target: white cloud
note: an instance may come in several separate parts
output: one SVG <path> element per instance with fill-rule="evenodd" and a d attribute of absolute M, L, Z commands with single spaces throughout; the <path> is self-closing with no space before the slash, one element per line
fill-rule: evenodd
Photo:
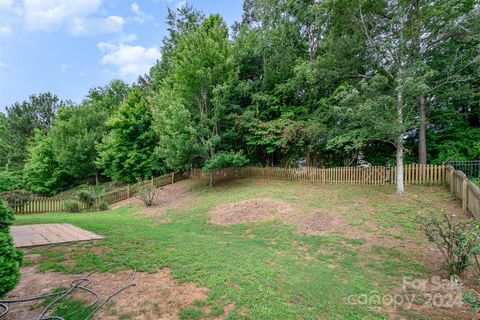
<path fill-rule="evenodd" d="M 125 22 L 123 18 L 119 16 L 111 16 L 104 18 L 92 18 L 88 19 L 78 18 L 74 18 L 71 22 L 67 27 L 68 32 L 75 36 L 85 36 L 98 34 L 103 33 L 113 33 L 120 32 L 123 28 Z"/>
<path fill-rule="evenodd" d="M 98 11 L 100 6 L 100 0 L 24 0 L 24 15 L 26 28 L 30 31 L 46 31 L 55 30 L 61 27 L 65 24 L 76 18 L 82 18 Z"/>
<path fill-rule="evenodd" d="M 0 26 L 0 36 L 3 35 L 11 35 L 13 33 L 11 28 L 8 26 Z"/>
<path fill-rule="evenodd" d="M 176 8 L 176 9 L 180 9 L 186 6 L 187 4 L 187 2 L 185 1 L 181 1 L 177 3 Z"/>
<path fill-rule="evenodd" d="M 67 64 L 61 64 L 60 69 L 62 73 L 64 73 L 70 69 L 71 67 L 71 65 Z"/>
<path fill-rule="evenodd" d="M 131 11 L 136 15 L 133 18 L 134 21 L 139 23 L 143 23 L 149 20 L 153 20 L 153 16 L 150 15 L 142 11 L 139 6 L 138 3 L 135 2 L 131 4 Z"/>
<path fill-rule="evenodd" d="M 0 62 L 0 71 L 10 71 L 10 67 L 6 64 L 2 62 Z"/>
<path fill-rule="evenodd" d="M 13 7 L 13 0 L 0 0 L 0 9 L 9 9 Z"/>
<path fill-rule="evenodd" d="M 105 17 L 92 17 L 92 15 L 100 11 L 101 0 L 24 0 L 23 12 L 23 16 L 25 23 L 25 28 L 29 31 L 51 31 L 63 29 L 75 36 L 92 35 L 102 33 L 112 33 L 121 31 L 125 22 L 123 18 L 115 15 Z"/>
<path fill-rule="evenodd" d="M 124 43 L 129 43 L 134 41 L 138 39 L 138 36 L 135 34 L 127 34 L 129 35 L 120 36 L 119 38 L 119 42 Z"/>
<path fill-rule="evenodd" d="M 133 76 L 137 76 L 148 72 L 150 68 L 161 56 L 160 50 L 155 47 L 147 48 L 138 45 L 134 46 L 120 43 L 118 45 L 110 43 L 102 42 L 97 45 L 101 51 L 105 53 L 101 60 L 102 64 L 111 65 L 117 68 L 117 72 L 120 76 L 128 78 Z"/>

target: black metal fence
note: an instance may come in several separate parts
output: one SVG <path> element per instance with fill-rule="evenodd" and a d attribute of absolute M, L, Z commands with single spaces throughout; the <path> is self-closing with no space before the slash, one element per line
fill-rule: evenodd
<path fill-rule="evenodd" d="M 459 170 L 463 172 L 468 178 L 473 179 L 480 178 L 480 160 L 460 161 L 452 161 L 450 160 L 445 163 L 454 167 L 456 169 L 454 170 Z"/>

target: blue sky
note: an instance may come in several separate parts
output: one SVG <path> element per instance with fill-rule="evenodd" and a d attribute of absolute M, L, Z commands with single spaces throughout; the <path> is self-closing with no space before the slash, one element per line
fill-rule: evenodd
<path fill-rule="evenodd" d="M 242 0 L 116 0 L 0 0 L 0 111 L 16 101 L 26 100 L 30 94 L 48 91 L 56 94 L 62 99 L 70 99 L 76 102 L 80 101 L 91 87 L 106 84 L 112 79 L 119 78 L 131 83 L 136 80 L 139 74 L 144 74 L 160 55 L 159 49 L 161 41 L 166 33 L 166 21 L 167 7 L 174 8 L 183 5 L 187 2 L 207 14 L 220 12 L 229 26 L 241 18 Z"/>

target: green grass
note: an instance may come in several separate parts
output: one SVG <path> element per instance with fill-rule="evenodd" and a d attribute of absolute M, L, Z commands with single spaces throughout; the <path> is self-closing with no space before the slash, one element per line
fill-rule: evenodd
<path fill-rule="evenodd" d="M 346 300 L 349 295 L 367 293 L 374 291 L 389 292 L 400 286 L 402 275 L 426 276 L 430 272 L 426 267 L 415 262 L 411 256 L 381 243 L 369 249 L 362 248 L 364 239 L 352 239 L 342 235 L 308 236 L 300 234 L 295 226 L 275 221 L 262 222 L 245 225 L 219 226 L 208 223 L 207 212 L 217 204 L 255 197 L 267 196 L 302 205 L 305 209 L 320 208 L 332 211 L 341 204 L 358 197 L 367 198 L 368 205 L 352 205 L 339 210 L 343 215 L 351 214 L 351 223 L 360 225 L 368 221 L 380 222 L 377 232 L 383 232 L 392 226 L 408 231 L 415 230 L 411 223 L 414 213 L 425 204 L 405 198 L 387 206 L 381 193 L 392 193 L 387 187 L 326 186 L 306 193 L 304 184 L 274 182 L 268 183 L 244 181 L 210 189 L 201 188 L 191 191 L 198 199 L 193 205 L 171 211 L 169 223 L 162 223 L 154 218 L 137 215 L 135 208 L 124 208 L 100 213 L 50 214 L 19 216 L 16 224 L 49 223 L 70 223 L 105 236 L 101 241 L 35 248 L 32 252 L 41 254 L 43 258 L 38 264 L 39 270 L 53 270 L 68 273 L 78 273 L 95 270 L 112 271 L 135 268 L 139 271 L 153 272 L 161 268 L 170 268 L 175 278 L 210 288 L 206 305 L 194 305 L 180 311 L 180 319 L 207 319 L 221 315 L 225 306 L 231 303 L 235 305 L 227 319 L 388 319 L 388 315 L 376 306 L 350 305 Z M 422 189 L 413 190 L 422 193 Z"/>

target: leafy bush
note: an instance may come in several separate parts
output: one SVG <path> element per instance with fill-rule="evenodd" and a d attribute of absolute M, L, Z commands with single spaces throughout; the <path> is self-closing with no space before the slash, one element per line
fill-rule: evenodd
<path fill-rule="evenodd" d="M 480 187 L 480 176 L 477 178 L 472 179 L 472 182 L 478 186 Z"/>
<path fill-rule="evenodd" d="M 224 152 L 218 152 L 211 157 L 205 164 L 203 168 L 204 170 L 209 171 L 220 168 L 233 167 L 240 167 L 246 164 L 249 161 L 245 157 L 242 152 L 235 152 L 237 153 L 231 152 L 230 153 Z"/>
<path fill-rule="evenodd" d="M 98 209 L 104 211 L 102 210 L 107 210 L 108 208 L 108 202 L 104 200 L 100 201 L 98 205 Z"/>
<path fill-rule="evenodd" d="M 19 271 L 21 265 L 22 257 L 21 252 L 14 247 L 12 239 L 9 232 L 9 228 L 14 218 L 13 211 L 7 207 L 5 202 L 0 200 L 0 297 L 2 296 L 15 287 L 19 279 L 20 274 Z"/>
<path fill-rule="evenodd" d="M 140 186 L 139 189 L 137 196 L 146 206 L 150 206 L 153 205 L 153 204 L 157 189 L 152 184 L 148 183 L 145 184 Z"/>
<path fill-rule="evenodd" d="M 63 201 L 63 208 L 65 212 L 69 212 L 74 213 L 80 212 L 80 207 L 79 202 L 75 200 L 68 199 Z"/>
<path fill-rule="evenodd" d="M 90 190 L 80 190 L 80 191 L 76 193 L 76 196 L 80 202 L 82 202 L 87 208 L 91 208 L 94 206 L 95 202 L 95 197 L 94 193 Z"/>
<path fill-rule="evenodd" d="M 473 220 L 466 220 L 460 221 L 452 214 L 443 213 L 441 217 L 433 216 L 420 218 L 420 227 L 430 241 L 436 245 L 440 250 L 445 258 L 449 272 L 462 276 L 466 268 L 471 265 L 473 260 L 478 263 L 477 255 L 480 248 L 480 235 L 478 223 Z"/>
<path fill-rule="evenodd" d="M 9 191 L 17 189 L 20 189 L 22 186 L 22 177 L 20 173 L 9 171 L 0 171 L 0 192 Z"/>
<path fill-rule="evenodd" d="M 32 194 L 28 191 L 22 190 L 12 190 L 14 191 L 9 191 L 1 193 L 0 196 L 2 198 L 11 206 L 16 206 L 21 205 L 32 198 Z"/>

